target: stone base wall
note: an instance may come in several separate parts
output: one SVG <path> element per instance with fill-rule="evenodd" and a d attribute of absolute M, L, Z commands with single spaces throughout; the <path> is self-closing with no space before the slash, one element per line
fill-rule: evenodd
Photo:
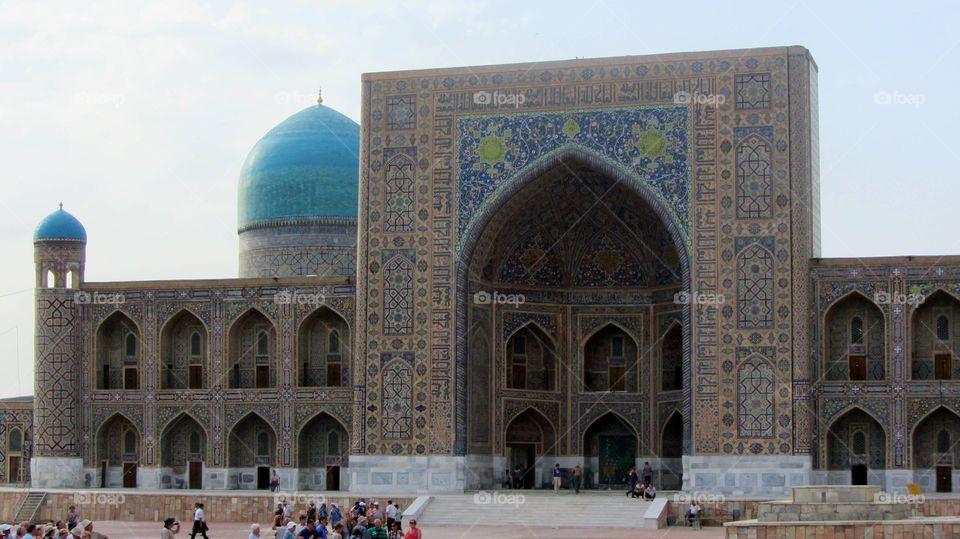
<path fill-rule="evenodd" d="M 805 456 L 770 456 L 758 455 L 746 457 L 710 456 L 683 456 L 683 490 L 689 492 L 704 492 L 715 494 L 742 496 L 782 496 L 789 497 L 791 487 L 811 484 L 812 458 Z"/>
<path fill-rule="evenodd" d="M 173 517 L 187 523 L 192 522 L 193 506 L 196 501 L 202 501 L 205 505 L 205 512 L 215 536 L 217 522 L 271 522 L 278 496 L 270 493 L 262 494 L 232 493 L 225 495 L 211 495 L 206 492 L 193 492 L 189 494 L 177 494 L 170 492 L 144 494 L 131 490 L 121 490 L 94 489 L 80 492 L 49 492 L 39 511 L 37 521 L 46 522 L 64 518 L 70 504 L 76 504 L 82 517 L 94 521 L 109 520 L 161 521 L 167 517 Z M 332 495 L 319 492 L 315 493 L 297 493 L 293 495 L 295 514 L 306 511 L 308 499 L 336 503 L 345 510 L 350 507 L 358 496 L 350 495 Z M 12 489 L 0 490 L 0 522 L 10 522 L 26 494 L 26 490 Z M 389 497 L 403 509 L 407 507 L 414 501 L 414 497 Z M 368 501 L 374 499 L 386 503 L 387 497 L 378 495 L 372 497 L 367 493 Z M 181 529 L 189 530 L 189 524 Z"/>
<path fill-rule="evenodd" d="M 728 525 L 726 529 L 726 539 L 777 539 L 799 537 L 813 537 L 826 539 L 843 538 L 895 539 L 928 537 L 935 538 L 949 538 L 960 537 L 960 519 L 953 518 L 938 522 L 916 522 L 900 521 L 888 523 L 839 523 L 823 525 L 819 524 L 749 525 L 736 526 Z"/>
<path fill-rule="evenodd" d="M 48 457 L 35 457 L 30 460 L 31 475 L 32 479 L 31 484 L 36 488 L 52 488 L 79 487 L 84 484 L 84 471 L 82 458 Z"/>
<path fill-rule="evenodd" d="M 414 492 L 421 493 L 463 492 L 465 489 L 468 463 L 466 457 L 432 456 L 419 457 L 405 456 L 382 456 L 350 455 L 350 473 L 349 492 L 365 492 L 370 491 L 408 493 Z"/>

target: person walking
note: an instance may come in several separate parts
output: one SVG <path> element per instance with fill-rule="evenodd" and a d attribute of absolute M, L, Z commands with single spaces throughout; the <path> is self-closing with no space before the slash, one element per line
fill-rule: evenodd
<path fill-rule="evenodd" d="M 417 520 L 412 518 L 409 522 L 410 529 L 404 534 L 404 539 L 422 539 L 422 531 L 417 526 Z"/>
<path fill-rule="evenodd" d="M 342 519 L 342 515 L 338 506 L 335 502 L 331 504 L 330 518 L 331 524 L 335 529 L 337 525 Z"/>
<path fill-rule="evenodd" d="M 626 492 L 626 496 L 630 496 L 634 493 L 635 487 L 638 481 L 638 476 L 637 471 L 635 466 L 630 468 L 627 477 L 628 488 Z"/>
<path fill-rule="evenodd" d="M 552 473 L 553 486 L 555 494 L 559 494 L 559 490 L 561 485 L 561 473 L 560 464 L 556 463 Z"/>
<path fill-rule="evenodd" d="M 580 464 L 576 464 L 572 472 L 572 480 L 575 491 L 575 494 L 579 494 L 579 491 L 581 487 L 582 477 L 582 469 Z"/>
<path fill-rule="evenodd" d="M 198 533 L 205 539 L 207 539 L 207 533 L 208 527 L 205 521 L 204 504 L 200 502 L 196 502 L 195 505 L 194 520 L 191 535 L 191 539 L 194 539 Z"/>

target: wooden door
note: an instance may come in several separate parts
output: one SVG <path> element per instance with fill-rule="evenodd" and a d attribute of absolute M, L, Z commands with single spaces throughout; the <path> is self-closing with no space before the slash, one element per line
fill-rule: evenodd
<path fill-rule="evenodd" d="M 108 465 L 108 461 L 105 460 L 101 462 L 100 486 L 100 488 L 106 488 L 107 486 Z"/>
<path fill-rule="evenodd" d="M 188 369 L 188 387 L 191 389 L 203 389 L 203 370 L 201 365 L 191 365 Z"/>
<path fill-rule="evenodd" d="M 936 474 L 936 492 L 943 492 L 947 493 L 952 492 L 952 466 L 936 466 L 935 472 Z"/>
<path fill-rule="evenodd" d="M 952 354 L 948 353 L 938 353 L 934 355 L 935 378 L 937 380 L 950 380 L 952 377 Z"/>
<path fill-rule="evenodd" d="M 123 465 L 123 483 L 122 481 L 123 488 L 136 488 L 137 484 L 137 463 L 129 462 L 125 462 Z"/>
<path fill-rule="evenodd" d="M 256 388 L 268 388 L 270 385 L 270 372 L 268 366 L 258 365 L 256 368 Z"/>
<path fill-rule="evenodd" d="M 625 369 L 621 366 L 611 366 L 609 369 L 609 391 L 625 391 Z"/>
<path fill-rule="evenodd" d="M 336 491 L 340 490 L 340 466 L 326 466 L 326 486 L 325 490 L 332 491 Z"/>
<path fill-rule="evenodd" d="M 862 355 L 851 355 L 849 358 L 849 380 L 866 380 L 866 358 Z"/>
<path fill-rule="evenodd" d="M 8 469 L 7 474 L 8 482 L 15 483 L 23 482 L 21 471 L 21 457 L 19 456 L 12 455 L 8 457 Z"/>
<path fill-rule="evenodd" d="M 129 390 L 134 390 L 138 389 L 138 377 L 137 368 L 124 368 L 124 389 Z"/>
<path fill-rule="evenodd" d="M 202 462 L 196 461 L 189 462 L 188 477 L 189 489 L 202 489 Z"/>
<path fill-rule="evenodd" d="M 327 372 L 326 385 L 332 387 L 341 387 L 341 364 L 337 363 L 327 363 Z"/>
<path fill-rule="evenodd" d="M 516 364 L 512 366 L 512 383 L 511 387 L 518 389 L 526 389 L 526 369 L 524 365 L 516 365 Z"/>

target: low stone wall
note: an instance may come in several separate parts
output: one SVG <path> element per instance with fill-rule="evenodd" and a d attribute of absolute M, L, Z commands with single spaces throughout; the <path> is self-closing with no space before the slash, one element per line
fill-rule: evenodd
<path fill-rule="evenodd" d="M 748 525 L 726 525 L 726 539 L 776 539 L 800 537 L 811 538 L 868 538 L 877 539 L 932 538 L 951 538 L 960 537 L 960 519 L 954 518 L 950 519 L 944 518 L 944 522 L 916 522 L 906 521 L 880 522 L 813 524 L 797 523 L 793 524 L 755 523 Z"/>
<path fill-rule="evenodd" d="M 196 501 L 204 502 L 206 516 L 213 530 L 216 522 L 270 522 L 277 503 L 273 494 L 247 494 L 243 493 L 215 494 L 202 493 L 182 494 L 174 492 L 139 493 L 135 490 L 97 490 L 78 492 L 48 492 L 38 514 L 37 521 L 53 521 L 64 518 L 70 504 L 77 505 L 82 518 L 96 520 L 162 521 L 165 517 L 173 517 L 185 522 L 192 522 L 193 506 Z M 25 496 L 25 491 L 0 490 L 0 522 L 10 522 Z M 315 499 L 338 504 L 345 513 L 361 495 L 325 495 L 317 491 Z M 402 510 L 414 501 L 416 497 L 366 496 L 368 502 L 375 499 L 385 504 L 388 498 L 399 504 Z M 313 497 L 314 493 L 299 492 L 294 514 L 306 511 L 307 496 Z"/>

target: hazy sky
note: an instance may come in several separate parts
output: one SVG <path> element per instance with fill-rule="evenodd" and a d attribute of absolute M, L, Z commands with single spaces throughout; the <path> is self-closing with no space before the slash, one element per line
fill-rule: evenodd
<path fill-rule="evenodd" d="M 955 223 L 960 149 L 956 148 L 960 78 L 960 8 L 953 2 L 761 2 L 469 1 L 441 0 L 290 2 L 83 1 L 0 1 L 0 251 L 0 369 L 5 375 L 0 398 L 32 392 L 34 274 L 31 236 L 36 224 L 62 202 L 88 229 L 87 281 L 232 277 L 237 275 L 236 178 L 248 150 L 272 126 L 315 101 L 317 87 L 322 85 L 326 104 L 359 121 L 362 72 L 802 44 L 810 49 L 819 66 L 822 227 L 824 257 L 960 253 Z M 876 93 L 885 91 L 900 103 L 875 104 Z"/>

